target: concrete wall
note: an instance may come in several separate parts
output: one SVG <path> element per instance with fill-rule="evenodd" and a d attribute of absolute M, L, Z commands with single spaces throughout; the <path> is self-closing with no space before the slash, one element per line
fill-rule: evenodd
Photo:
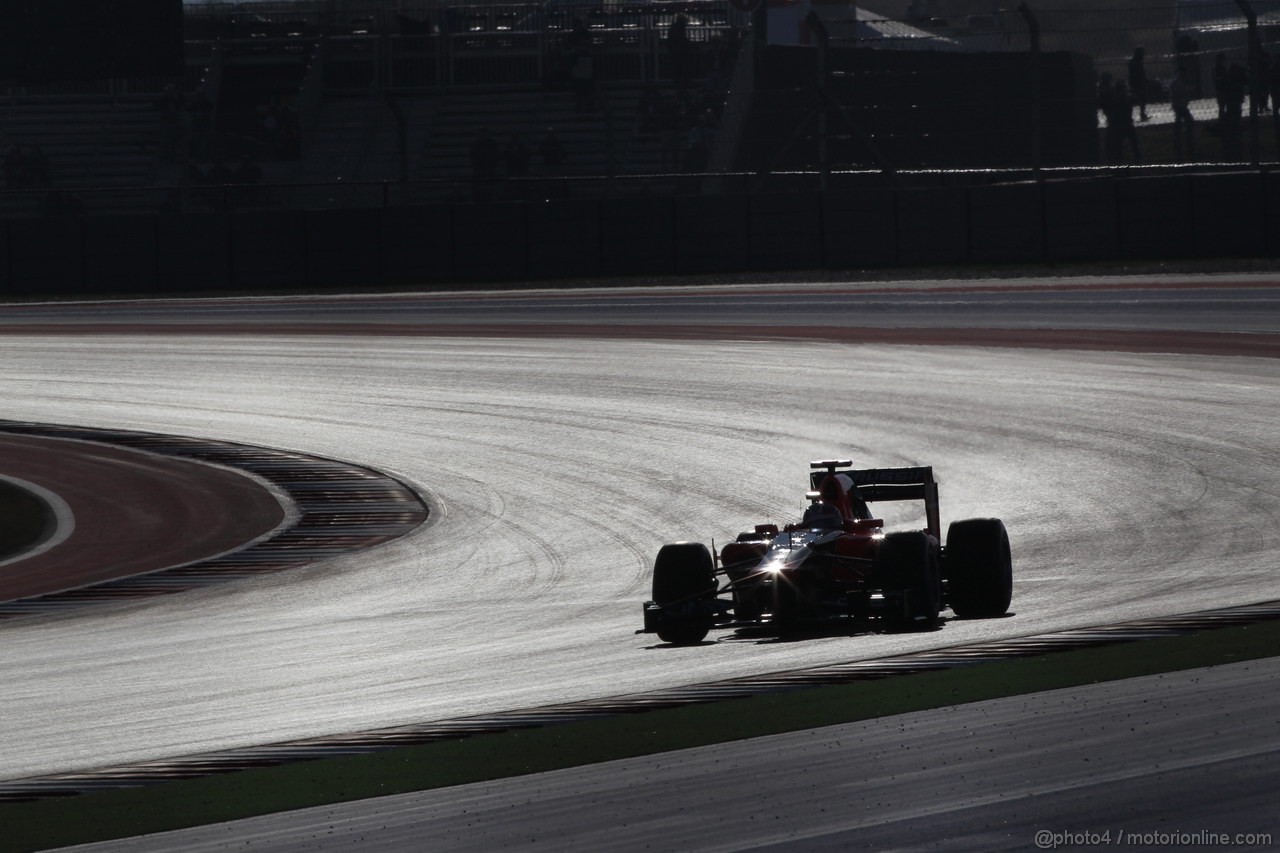
<path fill-rule="evenodd" d="M 750 195 L 586 199 L 324 211 L 251 211 L 221 214 L 56 217 L 0 221 L 0 293 L 34 295 L 268 291 L 288 288 L 351 289 L 490 281 L 790 270 L 1189 258 L 1262 257 L 1280 255 L 1280 174 L 1234 173 L 1078 180 L 982 186 L 876 187 Z"/>

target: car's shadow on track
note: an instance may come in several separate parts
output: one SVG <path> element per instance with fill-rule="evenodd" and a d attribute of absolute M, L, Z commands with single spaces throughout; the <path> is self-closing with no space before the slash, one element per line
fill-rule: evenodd
<path fill-rule="evenodd" d="M 705 647 L 731 643 L 748 643 L 763 645 L 804 642 L 822 639 L 879 636 L 931 634 L 943 630 L 946 625 L 952 622 L 960 623 L 1001 620 L 1012 618 L 1018 614 L 1009 612 L 999 616 L 978 618 L 940 617 L 934 625 L 927 627 L 907 625 L 886 625 L 874 623 L 849 621 L 800 626 L 783 631 L 773 625 L 739 625 L 717 629 L 725 632 L 694 644 L 657 643 L 643 647 L 647 650 Z"/>
<path fill-rule="evenodd" d="M 958 621 L 953 617 L 943 617 L 930 627 L 890 625 L 862 622 L 834 623 L 800 626 L 781 631 L 774 625 L 751 625 L 729 626 L 723 633 L 694 644 L 661 643 L 645 646 L 649 650 L 687 648 L 732 643 L 751 643 L 761 645 L 803 642 L 822 639 L 905 634 L 915 635 L 933 633 L 942 629 L 947 622 Z"/>
<path fill-rule="evenodd" d="M 936 624 L 928 627 L 900 626 L 881 626 L 872 624 L 823 626 L 817 626 L 792 629 L 784 632 L 778 632 L 776 628 L 759 628 L 755 627 L 735 629 L 731 635 L 719 638 L 719 642 L 730 642 L 745 641 L 763 645 L 768 644 L 791 643 L 840 637 L 878 636 L 904 634 L 927 634 L 941 630 L 947 620 L 940 619 Z"/>

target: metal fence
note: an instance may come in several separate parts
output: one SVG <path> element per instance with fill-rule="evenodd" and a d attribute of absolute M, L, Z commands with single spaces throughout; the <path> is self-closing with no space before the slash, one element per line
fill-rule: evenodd
<path fill-rule="evenodd" d="M 718 148 L 709 161 L 735 189 L 765 186 L 764 176 L 791 172 L 768 185 L 815 183 L 825 174 L 944 170 L 1242 163 L 1254 165 L 1280 162 L 1280 0 L 1163 1 L 1031 0 L 1015 8 L 972 14 L 973 2 L 914 3 L 898 19 L 875 13 L 861 4 L 818 6 L 820 27 L 804 31 L 811 46 L 820 40 L 846 57 L 821 70 L 824 78 L 777 90 L 776 97 L 728 98 L 718 127 L 741 127 L 746 137 L 774 131 L 773 146 L 803 152 L 792 160 L 769 153 L 749 163 Z M 187 76 L 179 88 L 216 87 L 220 63 L 269 63 L 304 57 L 308 66 L 294 101 L 304 133 L 313 131 L 319 103 L 336 96 L 423 95 L 481 89 L 536 89 L 567 83 L 566 44 L 587 44 L 596 80 L 617 85 L 670 84 L 673 74 L 669 37 L 677 15 L 687 16 L 689 41 L 708 49 L 743 32 L 752 17 L 726 0 L 632 3 L 444 3 L 421 0 L 303 0 L 294 2 L 192 4 L 186 7 Z M 7 194 L 0 215 L 124 209 L 225 209 L 247 204 L 261 207 L 401 204 L 413 200 L 471 200 L 477 186 L 461 173 L 456 180 L 331 187 L 192 188 L 179 186 L 141 190 L 50 189 Z M 666 176 L 619 179 L 608 176 L 502 183 L 499 197 L 697 191 L 711 182 Z M 160 93 L 168 80 L 109 80 L 0 92 L 10 102 Z M 1070 152 L 1045 159 L 1044 152 L 1069 131 L 1088 137 Z M 893 61 L 867 60 L 865 54 L 894 53 Z M 962 55 L 957 61 L 937 61 L 932 54 Z M 788 32 L 774 20 L 774 38 Z"/>

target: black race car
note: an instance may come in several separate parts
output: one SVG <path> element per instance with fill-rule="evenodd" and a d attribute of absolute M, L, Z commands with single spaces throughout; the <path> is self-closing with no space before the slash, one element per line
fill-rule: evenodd
<path fill-rule="evenodd" d="M 655 561 L 652 599 L 643 605 L 644 632 L 656 633 L 663 641 L 679 645 L 700 643 L 713 627 L 771 626 L 780 631 L 837 619 L 876 619 L 905 628 L 932 628 L 946 606 L 959 618 L 997 617 L 1008 613 L 1012 589 L 1012 562 L 1007 532 L 1000 519 L 982 518 L 951 522 L 942 545 L 937 484 L 931 467 L 852 469 L 848 460 L 822 460 L 811 463 L 809 506 L 799 521 L 781 528 L 774 524 L 760 524 L 723 547 L 718 554 L 701 543 L 685 542 L 663 545 Z M 922 530 L 885 533 L 883 521 L 874 517 L 869 506 L 880 501 L 923 500 L 927 527 Z"/>

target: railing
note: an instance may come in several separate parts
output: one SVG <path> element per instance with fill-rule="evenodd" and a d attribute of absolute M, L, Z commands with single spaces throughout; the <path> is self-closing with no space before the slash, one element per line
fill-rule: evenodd
<path fill-rule="evenodd" d="M 438 180 L 202 185 L 179 185 L 121 188 L 42 189 L 0 191 L 0 219 L 77 215 L 160 214 L 269 210 L 378 209 L 443 203 L 506 202 L 567 199 L 656 198 L 700 194 L 706 182 L 713 179 L 720 195 L 819 191 L 824 175 L 815 169 L 773 174 L 762 182 L 760 173 L 750 172 L 636 174 L 607 176 L 539 176 L 517 179 L 442 179 Z M 1104 176 L 1166 176 L 1184 174 L 1243 173 L 1251 168 L 1246 162 L 1145 166 L 1059 167 L 1042 169 L 1041 176 L 1053 180 L 1086 179 Z M 1034 176 L 1030 168 L 1005 170 L 900 170 L 893 181 L 910 186 L 946 185 L 950 188 L 1030 181 Z M 838 191 L 888 185 L 886 176 L 874 170 L 832 170 L 825 176 L 828 190 Z M 1261 163 L 1254 174 L 1267 175 L 1280 168 L 1280 162 Z"/>
<path fill-rule="evenodd" d="M 928 164 L 1013 166 L 1092 161 L 1039 156 L 1039 148 L 1067 135 L 1053 131 L 1055 121 L 1082 140 L 1079 148 L 1120 166 L 1138 161 L 1139 144 L 1113 146 L 1113 130 L 1128 114 L 1140 143 L 1140 162 L 1258 162 L 1280 157 L 1280 121 L 1274 108 L 1280 83 L 1280 2 L 1217 0 L 1175 4 L 1136 0 L 1107 4 L 1078 0 L 1031 0 L 1021 6 L 1036 22 L 1041 54 L 1033 52 L 1027 15 L 1011 10 L 947 20 L 925 19 L 876 23 L 865 16 L 830 22 L 831 46 L 857 53 L 916 53 L 905 62 L 834 62 L 820 111 L 809 76 L 769 100 L 759 92 L 748 135 L 778 128 L 795 137 L 796 159 L 776 167 L 807 169 L 829 158 L 804 151 L 822 131 L 805 131 L 797 119 L 797 103 L 826 123 L 831 162 L 835 169 L 875 163 L 861 148 L 899 155 L 894 167 Z M 689 39 L 707 52 L 740 32 L 748 17 L 724 0 L 697 0 L 685 3 L 472 3 L 454 6 L 406 0 L 390 12 L 384 0 L 300 0 L 278 3 L 192 5 L 187 8 L 189 34 L 204 34 L 187 45 L 189 63 L 207 67 L 215 49 L 236 54 L 228 62 L 266 63 L 293 56 L 300 45 L 325 44 L 320 75 L 309 75 L 302 97 L 305 113 L 323 93 L 430 93 L 451 89 L 568 87 L 573 84 L 565 47 L 571 41 L 591 54 L 593 80 L 631 85 L 672 79 L 668 35 L 676 13 L 690 17 Z M 131 80 L 2 91 L 3 97 L 56 99 L 139 92 L 156 81 Z M 942 44 L 967 59 L 995 52 L 1000 88 L 974 84 L 951 64 L 929 61 L 921 47 Z M 1109 96 L 1097 83 L 1128 83 L 1136 47 L 1145 47 L 1142 93 L 1128 91 L 1129 109 L 1106 115 Z M 929 136 L 950 152 L 981 151 L 990 159 L 939 160 L 916 143 Z M 1047 61 L 1064 50 L 1087 57 L 1078 70 Z M 934 102 L 896 94 L 933 91 L 948 95 Z M 1172 102 L 1176 87 L 1188 101 L 1183 111 Z M 1043 100 L 1031 97 L 1037 81 L 1047 94 Z"/>
<path fill-rule="evenodd" d="M 595 81 L 644 82 L 669 77 L 665 33 L 675 15 L 667 6 L 613 7 L 605 13 L 594 7 L 574 16 L 572 7 L 550 10 L 542 6 L 525 4 L 453 7 L 432 10 L 437 18 L 426 25 L 427 32 L 342 34 L 325 36 L 324 91 L 349 94 L 368 90 L 375 82 L 397 92 L 427 91 L 442 88 L 501 87 L 536 88 L 567 74 L 562 66 L 575 19 L 584 28 L 575 47 L 591 54 Z M 695 49 L 705 49 L 740 21 L 741 16 L 720 0 L 680 5 L 700 12 L 687 31 Z M 289 40 L 272 35 L 236 43 L 239 51 L 263 53 L 271 45 L 277 50 Z"/>
<path fill-rule="evenodd" d="M 655 19 L 670 19 L 681 13 L 699 19 L 745 26 L 749 16 L 717 0 L 688 0 L 684 2 L 604 2 L 597 0 L 552 0 L 540 3 L 481 2 L 451 4 L 430 0 L 405 0 L 388 10 L 385 0 L 296 0 L 292 2 L 202 3 L 185 7 L 186 39 L 195 40 L 362 35 L 411 35 L 490 31 L 531 32 L 570 28 L 575 17 L 586 21 L 591 28 L 652 27 Z"/>

